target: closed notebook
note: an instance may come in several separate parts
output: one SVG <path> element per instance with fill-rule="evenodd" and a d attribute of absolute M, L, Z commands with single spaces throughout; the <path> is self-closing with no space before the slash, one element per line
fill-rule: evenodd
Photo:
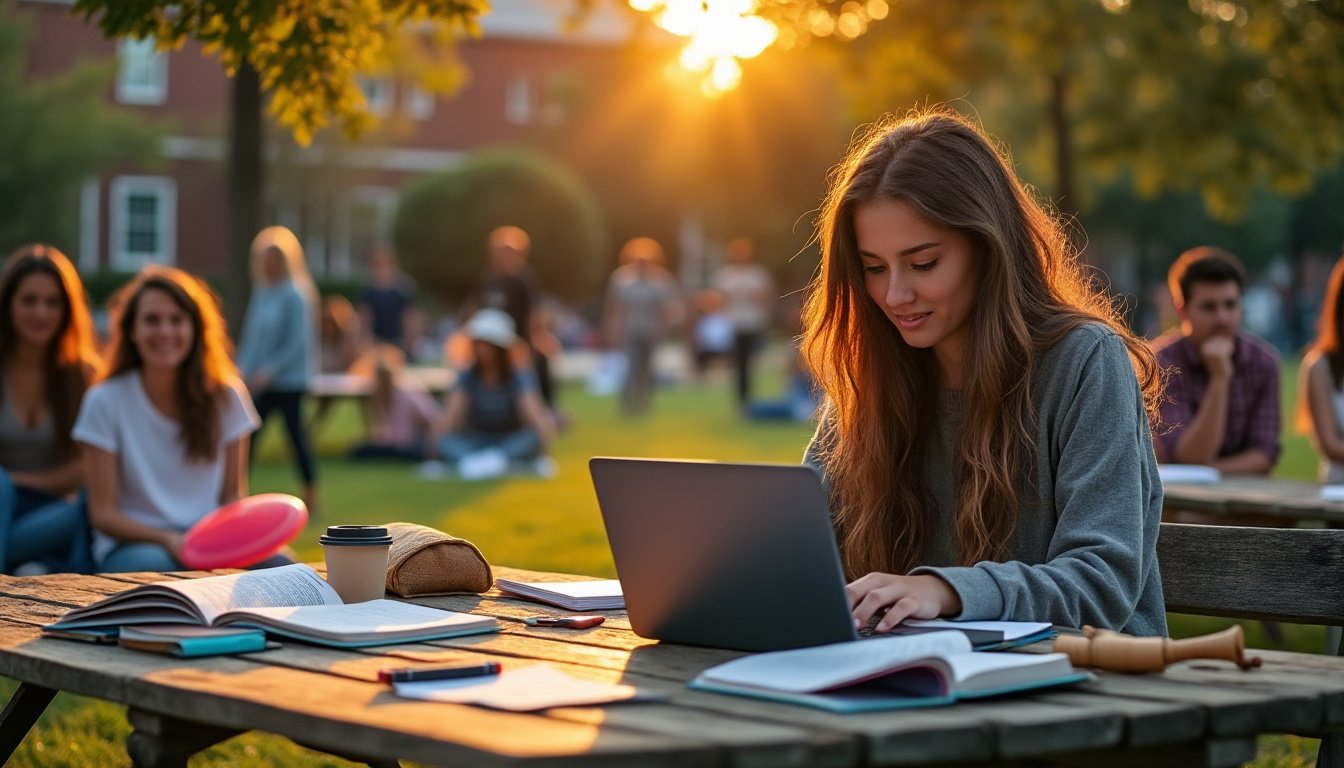
<path fill-rule="evenodd" d="M 167 654 L 179 657 L 196 657 L 265 651 L 268 647 L 264 631 L 260 629 L 224 627 L 206 627 L 176 624 L 124 626 L 120 631 L 117 640 L 118 645 L 137 650 Z M 280 647 L 272 642 L 269 647 Z"/>
<path fill-rule="evenodd" d="M 495 587 L 510 596 L 523 597 L 575 611 L 606 610 L 620 610 L 626 606 L 619 580 L 598 580 L 563 582 L 522 582 L 497 577 Z"/>
<path fill-rule="evenodd" d="M 786 702 L 843 713 L 946 705 L 960 699 L 971 699 L 1084 681 L 1089 676 L 1074 670 L 1067 656 L 1061 653 L 1036 654 L 974 652 L 965 634 L 950 631 L 916 635 L 873 638 L 805 648 L 750 655 L 707 669 L 689 684 L 696 689 Z"/>
<path fill-rule="evenodd" d="M 912 635 L 940 631 L 954 630 L 966 634 L 975 651 L 993 651 L 1022 646 L 1053 638 L 1056 634 L 1051 624 L 1042 622 L 984 621 L 955 621 L 940 619 L 925 620 L 907 619 L 891 630 L 891 634 Z"/>

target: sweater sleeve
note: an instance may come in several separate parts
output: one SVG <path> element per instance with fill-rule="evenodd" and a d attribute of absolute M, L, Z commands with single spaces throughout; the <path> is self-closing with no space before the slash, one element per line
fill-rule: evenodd
<path fill-rule="evenodd" d="M 253 370 L 274 375 L 306 370 L 308 353 L 313 324 L 306 302 L 297 289 L 292 288 L 275 294 L 273 298 L 281 307 L 279 316 L 283 318 L 280 332 L 271 334 Z"/>
<path fill-rule="evenodd" d="M 1118 337 L 1109 333 L 1096 339 L 1078 364 L 1062 367 L 1060 375 L 1073 377 L 1047 385 L 1048 396 L 1038 417 L 1048 426 L 1051 445 L 1038 447 L 1038 461 L 1050 463 L 1054 499 L 1042 499 L 1040 514 L 1055 514 L 1055 527 L 1044 563 L 982 562 L 970 567 L 918 568 L 913 573 L 934 573 L 948 582 L 961 598 L 963 609 L 958 619 L 1036 620 L 1077 627 L 1087 624 L 1116 630 L 1125 626 L 1134 613 L 1155 560 L 1161 496 L 1147 419 L 1136 379 L 1126 351 Z"/>

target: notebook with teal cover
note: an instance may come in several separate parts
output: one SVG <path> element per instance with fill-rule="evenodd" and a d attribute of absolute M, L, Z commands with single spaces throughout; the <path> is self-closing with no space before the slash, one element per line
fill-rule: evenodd
<path fill-rule="evenodd" d="M 1075 671 L 1065 654 L 991 653 L 975 652 L 964 633 L 949 631 L 916 635 L 875 638 L 745 656 L 705 670 L 688 685 L 695 689 L 778 701 L 845 713 L 946 705 L 961 699 L 981 698 L 1084 681 L 1091 676 Z"/>
<path fill-rule="evenodd" d="M 279 646 L 273 643 L 268 645 L 264 631 L 260 629 L 242 628 L 220 628 L 170 624 L 140 625 L 123 627 L 117 639 L 118 645 L 136 650 L 162 653 L 185 658 L 256 652 Z"/>

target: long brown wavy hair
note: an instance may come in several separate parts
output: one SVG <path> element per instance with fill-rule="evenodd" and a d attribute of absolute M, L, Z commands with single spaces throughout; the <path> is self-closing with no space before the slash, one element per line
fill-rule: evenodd
<path fill-rule="evenodd" d="M 931 349 L 912 348 L 867 294 L 853 223 L 855 207 L 872 200 L 901 200 L 915 207 L 931 224 L 960 233 L 969 240 L 980 270 L 978 293 L 971 314 L 964 370 L 964 421 L 958 451 L 963 464 L 955 510 L 955 532 L 961 564 L 1006 559 L 1020 507 L 1016 483 L 1032 476 L 1037 412 L 1032 400 L 1033 368 L 1038 356 L 1083 323 L 1104 323 L 1116 332 L 1128 348 L 1151 418 L 1161 390 L 1158 369 L 1151 348 L 1123 325 L 1116 305 L 1083 273 L 1061 223 L 1045 210 L 1013 173 L 1009 160 L 981 130 L 956 113 L 937 110 L 899 119 L 888 116 L 854 141 L 842 164 L 833 169 L 816 230 L 823 257 L 804 309 L 803 354 L 826 398 L 817 435 L 820 463 L 833 491 L 834 518 L 846 572 L 851 579 L 872 571 L 904 573 L 916 565 L 932 533 L 934 515 L 924 471 L 930 436 L 936 434 L 937 364 Z"/>
<path fill-rule="evenodd" d="M 1344 257 L 1340 257 L 1330 274 L 1323 303 L 1319 314 L 1317 336 L 1308 348 L 1304 357 L 1308 362 L 1322 357 L 1327 363 L 1332 387 L 1338 389 L 1344 381 Z M 1307 386 L 1310 377 L 1305 374 L 1305 365 L 1299 383 L 1300 394 L 1297 407 L 1296 424 L 1299 431 L 1308 432 L 1311 427 L 1311 416 Z"/>
<path fill-rule="evenodd" d="M 156 290 L 168 295 L 190 317 L 193 329 L 192 347 L 177 371 L 176 389 L 180 413 L 180 437 L 189 458 L 205 461 L 215 458 L 221 433 L 220 416 L 225 391 L 238 376 L 217 297 L 201 280 L 179 269 L 150 264 L 111 298 L 111 337 L 102 379 L 141 368 L 144 362 L 131 339 L 140 299 L 147 291 Z"/>
<path fill-rule="evenodd" d="M 13 306 L 18 287 L 28 275 L 43 274 L 52 277 L 59 285 L 63 301 L 63 313 L 60 326 L 46 352 L 44 364 L 45 390 L 58 441 L 58 453 L 63 459 L 72 456 L 76 446 L 70 436 L 83 396 L 90 384 L 99 363 L 95 333 L 82 283 L 74 266 L 61 251 L 52 246 L 41 243 L 24 245 L 12 252 L 0 277 L 0 372 L 8 369 L 18 345 L 17 331 L 13 322 Z"/>

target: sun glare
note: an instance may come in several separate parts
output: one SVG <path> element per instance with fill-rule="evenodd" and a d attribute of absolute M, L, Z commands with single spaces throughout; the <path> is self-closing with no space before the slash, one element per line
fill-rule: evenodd
<path fill-rule="evenodd" d="M 700 76 L 701 92 L 713 98 L 738 86 L 743 72 L 739 61 L 758 56 L 778 38 L 779 30 L 773 23 L 756 15 L 756 0 L 628 0 L 631 7 L 638 11 L 654 14 L 654 23 L 674 35 L 690 38 L 679 59 L 680 65 L 687 71 Z"/>

